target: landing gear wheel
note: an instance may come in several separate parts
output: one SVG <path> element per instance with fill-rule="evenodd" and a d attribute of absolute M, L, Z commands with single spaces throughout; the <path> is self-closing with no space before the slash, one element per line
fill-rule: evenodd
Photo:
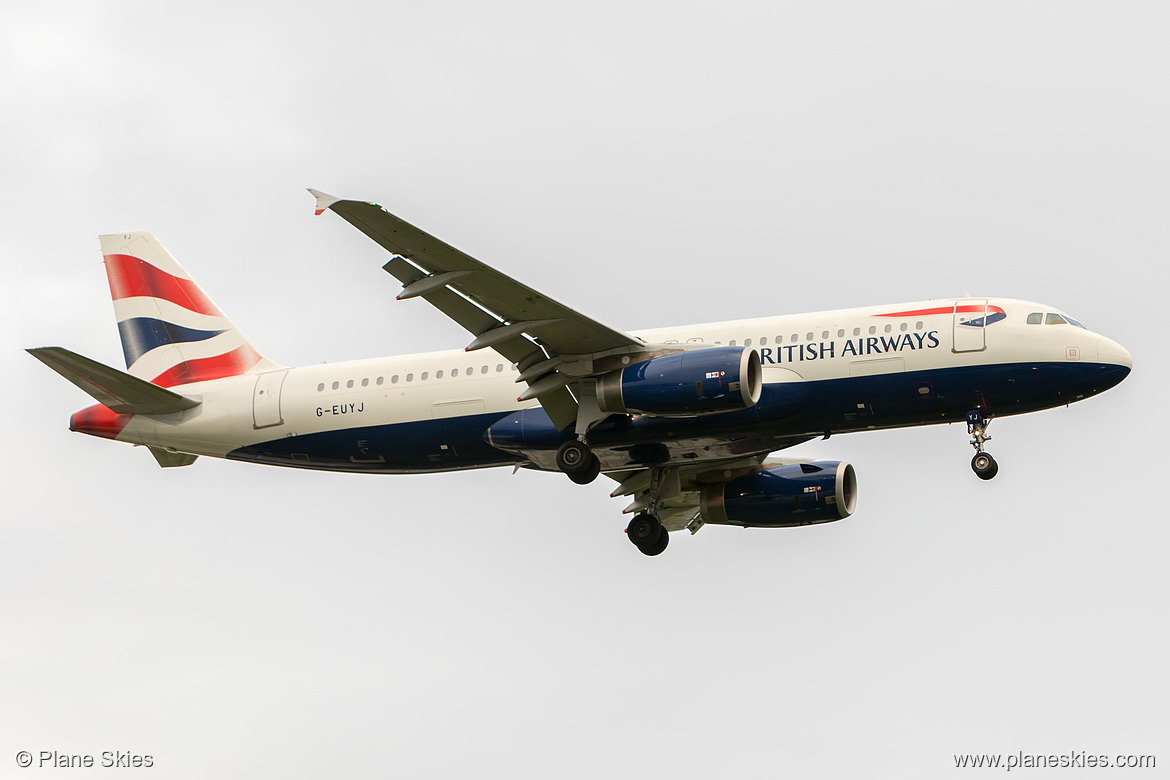
<path fill-rule="evenodd" d="M 984 444 L 992 438 L 987 435 L 987 428 L 990 424 L 992 418 L 985 415 L 982 409 L 975 409 L 967 412 L 968 433 L 972 435 L 971 445 L 975 448 L 976 453 L 971 462 L 972 469 L 979 478 L 985 480 L 991 480 L 998 472 L 998 465 L 992 456 L 984 451 Z"/>
<path fill-rule="evenodd" d="M 669 532 L 664 528 L 660 527 L 659 538 L 654 544 L 638 548 L 642 553 L 648 556 L 655 556 L 660 554 L 666 549 L 669 542 Z"/>
<path fill-rule="evenodd" d="M 646 513 L 641 513 L 634 516 L 627 528 L 627 534 L 631 542 L 636 546 L 640 548 L 657 540 L 658 533 L 661 529 L 661 524 L 653 515 Z"/>
<path fill-rule="evenodd" d="M 577 440 L 570 440 L 561 445 L 556 454 L 556 466 L 577 484 L 587 484 L 593 481 L 600 472 L 600 464 L 598 459 L 584 442 Z"/>
<path fill-rule="evenodd" d="M 641 548 L 658 543 L 659 532 L 662 531 L 662 525 L 657 518 L 647 512 L 640 512 L 630 520 L 625 532 L 636 548 Z"/>
<path fill-rule="evenodd" d="M 983 480 L 991 480 L 998 472 L 998 465 L 994 458 L 988 453 L 984 452 L 977 452 L 971 462 L 971 466 L 976 475 Z"/>
<path fill-rule="evenodd" d="M 567 472 L 567 475 L 574 483 L 583 485 L 588 484 L 595 480 L 600 472 L 600 463 L 597 457 L 590 454 L 590 458 L 591 466 L 583 472 L 579 473 L 571 472 Z"/>
<path fill-rule="evenodd" d="M 630 540 L 642 553 L 648 556 L 654 556 L 662 553 L 667 547 L 669 540 L 669 534 L 654 515 L 647 513 L 640 513 L 631 520 L 627 529 L 627 533 Z"/>

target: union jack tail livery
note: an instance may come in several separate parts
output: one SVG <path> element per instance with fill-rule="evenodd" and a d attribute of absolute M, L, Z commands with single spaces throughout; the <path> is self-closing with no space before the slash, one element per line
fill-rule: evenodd
<path fill-rule="evenodd" d="M 239 330 L 218 308 L 154 235 L 146 230 L 99 236 L 127 369 L 131 375 L 165 388 L 281 367 L 262 357 Z"/>

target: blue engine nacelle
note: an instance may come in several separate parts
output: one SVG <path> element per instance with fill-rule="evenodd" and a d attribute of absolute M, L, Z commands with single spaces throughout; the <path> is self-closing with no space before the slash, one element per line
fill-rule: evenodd
<path fill-rule="evenodd" d="M 686 416 L 735 411 L 751 407 L 759 400 L 762 390 L 762 367 L 758 353 L 746 347 L 712 347 L 679 352 L 648 360 L 605 375 L 597 381 L 597 397 L 601 410 L 608 413 L 635 412 L 655 416 Z"/>
<path fill-rule="evenodd" d="M 854 468 L 847 462 L 821 461 L 812 463 L 787 465 L 748 474 L 723 483 L 703 487 L 701 494 L 701 515 L 705 523 L 750 527 L 789 527 L 836 521 L 850 516 L 855 509 L 857 488 Z"/>

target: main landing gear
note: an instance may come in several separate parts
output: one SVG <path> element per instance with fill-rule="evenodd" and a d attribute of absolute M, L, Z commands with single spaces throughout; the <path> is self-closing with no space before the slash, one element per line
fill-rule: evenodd
<path fill-rule="evenodd" d="M 600 464 L 599 460 L 586 443 L 579 440 L 570 440 L 561 445 L 556 454 L 556 466 L 574 482 L 582 485 L 591 483 L 600 474 Z"/>
<path fill-rule="evenodd" d="M 972 469 L 979 478 L 985 480 L 991 480 L 998 472 L 998 464 L 990 454 L 984 451 L 984 444 L 992 438 L 985 433 L 992 419 L 984 416 L 981 410 L 974 410 L 967 413 L 968 432 L 973 436 L 971 443 L 977 452 L 971 462 Z"/>
<path fill-rule="evenodd" d="M 634 516 L 626 530 L 629 539 L 642 553 L 648 556 L 655 556 L 661 554 L 667 547 L 669 540 L 669 533 L 654 515 L 647 513 L 641 513 Z"/>

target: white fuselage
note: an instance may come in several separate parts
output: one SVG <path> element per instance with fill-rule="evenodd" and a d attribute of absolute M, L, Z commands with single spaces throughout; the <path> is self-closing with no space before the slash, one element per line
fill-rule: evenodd
<path fill-rule="evenodd" d="M 165 417 L 133 416 L 116 438 L 187 453 L 219 457 L 258 443 L 357 429 L 451 420 L 476 415 L 504 416 L 539 405 L 535 400 L 520 402 L 516 368 L 492 349 L 470 352 L 455 350 L 309 366 L 220 379 L 173 388 L 203 402 L 197 408 Z M 815 383 L 903 374 L 928 375 L 953 369 L 1016 364 L 1129 364 L 1126 351 L 1109 339 L 1072 324 L 1028 324 L 1028 315 L 1058 313 L 1053 307 L 1016 300 L 990 299 L 984 312 L 1003 311 L 1007 317 L 973 327 L 962 324 L 955 299 L 662 328 L 634 334 L 650 343 L 677 344 L 692 348 L 719 345 L 748 346 L 761 354 L 765 387 L 788 383 Z M 1051 406 L 1078 399 L 1053 393 Z M 953 421 L 926 417 L 912 424 Z"/>

